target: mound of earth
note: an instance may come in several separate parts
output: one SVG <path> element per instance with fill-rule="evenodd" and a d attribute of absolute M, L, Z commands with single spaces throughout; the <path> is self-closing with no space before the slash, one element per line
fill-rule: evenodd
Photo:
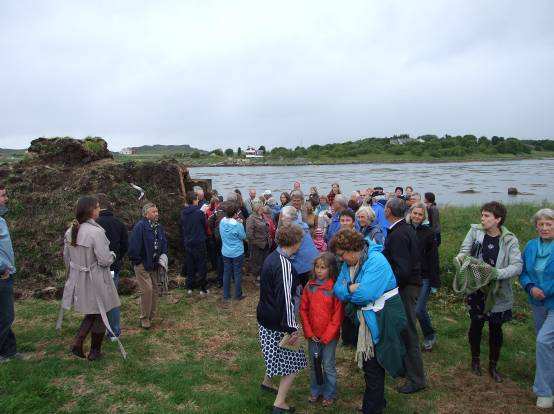
<path fill-rule="evenodd" d="M 211 192 L 211 180 L 192 180 L 186 167 L 174 160 L 139 163 L 131 162 L 117 163 L 108 151 L 106 142 L 100 138 L 80 140 L 68 138 L 58 138 L 48 139 L 40 138 L 33 141 L 29 149 L 30 157 L 16 164 L 0 166 L 0 181 L 8 190 L 10 211 L 5 215 L 9 225 L 16 255 L 17 279 L 24 287 L 35 288 L 64 284 L 65 274 L 62 257 L 64 233 L 74 217 L 74 205 L 80 196 L 89 194 L 106 193 L 113 205 L 113 211 L 127 226 L 130 232 L 135 222 L 140 219 L 142 205 L 148 201 L 154 202 L 160 210 L 160 221 L 165 227 L 169 243 L 170 268 L 174 271 L 179 271 L 181 263 L 179 217 L 184 201 L 184 192 L 192 190 L 194 186 L 203 187 L 207 195 Z M 140 186 L 146 194 L 139 200 L 140 192 L 130 185 Z"/>

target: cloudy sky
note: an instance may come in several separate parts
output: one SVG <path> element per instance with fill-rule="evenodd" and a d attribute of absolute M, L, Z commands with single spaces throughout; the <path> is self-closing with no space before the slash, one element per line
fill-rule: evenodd
<path fill-rule="evenodd" d="M 269 147 L 319 144 L 354 138 L 410 133 L 497 135 L 531 138 L 554 138 L 554 1 L 466 1 L 278 1 L 162 1 L 59 1 L 1 0 L 0 5 L 0 147 L 23 148 L 38 136 L 104 136 L 113 150 L 146 144 L 187 144 L 204 149 L 222 148 L 264 144 Z"/>

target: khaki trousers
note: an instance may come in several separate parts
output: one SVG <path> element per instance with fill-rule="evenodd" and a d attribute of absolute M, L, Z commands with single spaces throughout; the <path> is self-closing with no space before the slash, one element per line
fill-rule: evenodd
<path fill-rule="evenodd" d="M 140 301 L 140 310 L 141 312 L 140 319 L 152 321 L 155 315 L 159 296 L 158 277 L 158 270 L 150 271 L 145 270 L 143 265 L 134 266 L 135 274 L 139 288 L 141 292 Z"/>

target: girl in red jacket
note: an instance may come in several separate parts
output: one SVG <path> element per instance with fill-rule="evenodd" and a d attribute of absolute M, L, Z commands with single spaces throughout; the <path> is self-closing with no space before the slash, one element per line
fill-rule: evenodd
<path fill-rule="evenodd" d="M 340 328 L 344 313 L 342 303 L 334 296 L 333 287 L 337 272 L 337 266 L 335 256 L 330 253 L 322 253 L 314 262 L 314 276 L 305 286 L 301 301 L 300 312 L 304 335 L 308 341 L 308 347 L 311 364 L 310 376 L 311 390 L 309 402 L 316 403 L 322 396 L 324 406 L 332 406 L 337 394 L 337 378 L 335 362 L 335 352 L 340 333 Z M 320 357 L 323 374 L 319 379 L 319 385 L 314 360 L 316 354 Z"/>

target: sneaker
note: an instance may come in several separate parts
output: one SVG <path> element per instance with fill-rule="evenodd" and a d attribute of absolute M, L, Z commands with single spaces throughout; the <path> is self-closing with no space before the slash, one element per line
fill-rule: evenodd
<path fill-rule="evenodd" d="M 111 342 L 116 342 L 118 341 L 118 337 L 112 336 L 110 336 L 109 339 Z"/>
<path fill-rule="evenodd" d="M 187 289 L 187 295 L 190 295 L 188 296 L 192 295 L 193 291 L 189 289 L 188 291 Z"/>
<path fill-rule="evenodd" d="M 242 295 L 239 297 L 234 298 L 234 300 L 239 301 L 240 301 L 246 298 L 246 295 Z"/>
<path fill-rule="evenodd" d="M 425 351 L 431 351 L 433 347 L 437 341 L 437 338 L 435 334 L 432 335 L 424 339 L 423 346 Z"/>
<path fill-rule="evenodd" d="M 553 408 L 554 402 L 554 398 L 552 397 L 537 397 L 537 400 L 536 404 L 537 408 L 546 409 Z"/>
<path fill-rule="evenodd" d="M 141 322 L 141 327 L 145 329 L 150 329 L 151 325 L 150 321 L 147 319 L 142 319 Z"/>
<path fill-rule="evenodd" d="M 2 356 L 0 356 L 0 363 L 4 363 L 8 362 L 12 360 L 23 360 L 25 361 L 30 359 L 32 354 L 28 353 L 23 353 L 17 352 L 17 353 L 13 355 L 8 357 Z"/>

